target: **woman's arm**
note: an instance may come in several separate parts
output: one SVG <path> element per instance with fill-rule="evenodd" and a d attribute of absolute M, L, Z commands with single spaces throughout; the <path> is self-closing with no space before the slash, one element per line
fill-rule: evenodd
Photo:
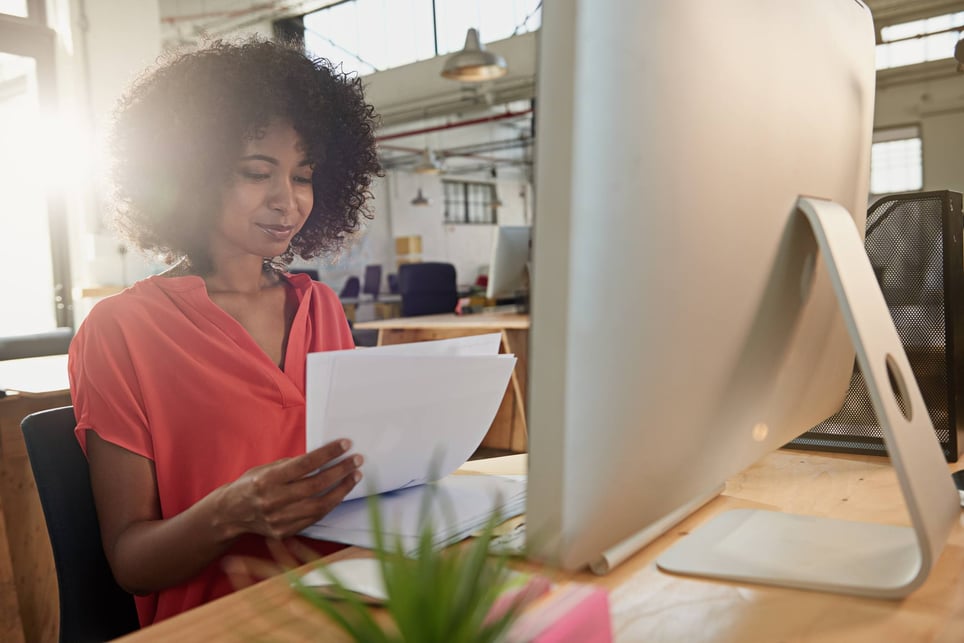
<path fill-rule="evenodd" d="M 87 448 L 92 488 L 98 513 L 105 553 L 118 583 L 133 594 L 148 594 L 188 580 L 217 558 L 244 532 L 278 539 L 294 535 L 332 510 L 360 480 L 361 456 L 353 456 L 323 471 L 311 474 L 346 452 L 351 444 L 346 440 L 335 441 L 301 456 L 284 459 L 252 469 L 235 481 L 216 489 L 182 513 L 167 519 L 161 518 L 155 470 L 152 461 L 100 438 L 94 431 L 87 431 Z"/>

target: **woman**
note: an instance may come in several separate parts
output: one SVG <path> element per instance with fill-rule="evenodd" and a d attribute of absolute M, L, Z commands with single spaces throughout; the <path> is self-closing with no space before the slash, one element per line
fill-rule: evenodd
<path fill-rule="evenodd" d="M 352 348 L 352 338 L 338 298 L 327 286 L 281 270 L 296 255 L 307 258 L 338 249 L 360 225 L 372 175 L 378 172 L 371 107 L 364 102 L 360 82 L 286 45 L 253 40 L 237 44 L 220 43 L 170 59 L 137 81 L 118 107 L 112 142 L 117 223 L 128 238 L 143 250 L 162 253 L 174 267 L 97 304 L 80 328 L 70 350 L 69 367 L 78 438 L 87 455 L 105 550 L 118 584 L 135 594 L 142 627 L 232 591 L 221 564 L 227 555 L 269 557 L 268 542 L 289 538 L 330 511 L 360 479 L 361 454 L 336 460 L 351 448 L 346 438 L 305 454 L 305 364 L 307 352 Z M 330 543 L 313 543 L 320 555 L 334 550 Z"/>

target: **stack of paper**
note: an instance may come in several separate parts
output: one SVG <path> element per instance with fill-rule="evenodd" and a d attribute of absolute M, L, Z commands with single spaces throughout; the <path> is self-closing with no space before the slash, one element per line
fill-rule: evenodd
<path fill-rule="evenodd" d="M 382 518 L 384 542 L 393 551 L 398 543 L 406 554 L 414 554 L 417 548 L 420 529 L 431 522 L 434 546 L 441 547 L 462 540 L 486 524 L 495 510 L 503 520 L 524 512 L 526 484 L 523 476 L 511 477 L 479 475 L 452 475 L 432 484 L 383 493 L 377 498 L 378 508 Z M 320 521 L 301 533 L 309 537 L 371 548 L 375 545 L 367 500 L 360 499 L 342 503 Z"/>
<path fill-rule="evenodd" d="M 315 353 L 308 355 L 306 383 L 307 405 L 306 445 L 309 450 L 344 436 L 353 441 L 352 452 L 364 455 L 363 480 L 337 509 L 302 533 L 310 537 L 370 547 L 373 543 L 366 502 L 356 500 L 370 494 L 382 494 L 378 501 L 388 532 L 414 544 L 417 535 L 423 495 L 437 488 L 439 496 L 429 503 L 438 546 L 463 538 L 485 523 L 495 508 L 506 518 L 522 512 L 526 484 L 518 480 L 485 476 L 448 476 L 471 456 L 483 439 L 502 401 L 516 357 L 498 354 L 500 333 L 463 338 L 380 347 L 362 350 Z M 424 484 L 441 481 L 427 488 Z"/>

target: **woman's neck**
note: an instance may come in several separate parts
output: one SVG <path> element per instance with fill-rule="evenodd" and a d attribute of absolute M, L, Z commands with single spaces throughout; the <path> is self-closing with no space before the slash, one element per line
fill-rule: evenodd
<path fill-rule="evenodd" d="M 263 259 L 256 257 L 245 257 L 230 261 L 214 261 L 209 272 L 202 273 L 194 269 L 187 259 L 180 261 L 163 274 L 167 276 L 197 275 L 203 279 L 209 293 L 223 293 L 256 294 L 264 289 L 276 286 L 280 281 L 278 273 L 270 268 L 266 268 Z"/>

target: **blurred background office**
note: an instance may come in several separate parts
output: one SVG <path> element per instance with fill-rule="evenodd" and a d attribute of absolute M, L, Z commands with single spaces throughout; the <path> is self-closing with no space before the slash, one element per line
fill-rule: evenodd
<path fill-rule="evenodd" d="M 43 334 L 59 328 L 75 328 L 97 300 L 163 268 L 163 264 L 128 250 L 111 235 L 104 222 L 106 191 L 98 181 L 103 164 L 102 141 L 114 102 L 135 75 L 168 48 L 190 46 L 206 37 L 229 37 L 249 33 L 303 40 L 307 49 L 363 76 L 369 99 L 381 115 L 380 154 L 386 173 L 373 187 L 373 218 L 359 234 L 353 247 L 338 257 L 294 264 L 340 292 L 348 287 L 355 320 L 399 313 L 391 305 L 400 266 L 418 261 L 452 264 L 460 294 L 486 281 L 497 226 L 533 224 L 532 153 L 539 126 L 533 119 L 536 51 L 542 0 L 124 0 L 0 0 L 0 337 Z M 964 78 L 952 56 L 964 29 L 964 2 L 940 0 L 871 0 L 877 30 L 877 93 L 870 197 L 896 192 L 935 189 L 964 190 Z M 60 351 L 64 330 L 49 345 Z M 355 293 L 353 277 L 364 287 Z"/>

